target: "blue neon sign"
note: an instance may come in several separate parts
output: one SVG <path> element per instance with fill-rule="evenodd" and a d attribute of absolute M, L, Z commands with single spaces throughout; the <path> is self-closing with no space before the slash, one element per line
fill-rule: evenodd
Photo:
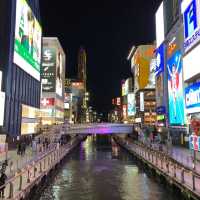
<path fill-rule="evenodd" d="M 192 0 L 188 7 L 187 8 L 184 13 L 184 17 L 185 33 L 185 38 L 191 37 L 195 30 L 196 30 L 197 26 L 197 19 L 196 4 L 196 0 Z"/>
<path fill-rule="evenodd" d="M 198 10 L 199 10 L 197 5 L 196 0 L 191 0 L 190 4 L 188 6 L 184 11 L 183 13 L 184 23 L 184 33 L 185 37 L 184 46 L 185 52 L 186 52 L 200 40 L 200 31 L 199 27 L 197 14 Z"/>
<path fill-rule="evenodd" d="M 193 83 L 195 84 L 188 86 L 190 87 L 185 88 L 185 104 L 187 112 L 190 113 L 199 112 L 200 108 L 200 82 L 196 83 Z"/>
<path fill-rule="evenodd" d="M 163 44 L 161 45 L 160 46 L 160 47 L 156 49 L 156 62 L 155 75 L 157 76 L 164 71 L 164 44 Z"/>

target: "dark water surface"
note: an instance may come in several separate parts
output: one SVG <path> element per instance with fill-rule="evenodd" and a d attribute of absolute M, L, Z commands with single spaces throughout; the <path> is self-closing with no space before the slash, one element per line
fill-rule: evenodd
<path fill-rule="evenodd" d="M 161 185 L 152 178 L 149 178 L 145 172 L 139 169 L 131 155 L 118 146 L 108 137 L 92 137 L 90 136 L 71 154 L 64 165 L 58 173 L 53 181 L 46 188 L 39 199 L 42 200 L 174 200 L 181 199 L 181 197 L 173 197 L 168 190 L 165 189 L 165 186 Z"/>

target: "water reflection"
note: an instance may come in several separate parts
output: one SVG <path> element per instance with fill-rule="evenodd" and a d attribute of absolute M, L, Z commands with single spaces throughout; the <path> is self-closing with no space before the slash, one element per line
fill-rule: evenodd
<path fill-rule="evenodd" d="M 124 151 L 112 140 L 110 136 L 100 136 L 96 137 L 90 136 L 70 155 L 68 160 L 61 171 L 57 175 L 52 183 L 45 190 L 39 200 L 106 200 L 113 200 L 111 199 L 120 200 L 175 200 L 176 198 L 168 194 L 158 183 L 151 179 L 142 171 L 138 169 L 131 155 Z"/>

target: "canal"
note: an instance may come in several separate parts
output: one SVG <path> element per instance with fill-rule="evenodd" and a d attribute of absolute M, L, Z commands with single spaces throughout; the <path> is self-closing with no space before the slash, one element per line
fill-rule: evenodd
<path fill-rule="evenodd" d="M 156 179 L 152 177 L 150 178 L 144 170 L 138 167 L 138 165 L 132 155 L 121 148 L 108 136 L 97 136 L 99 137 L 89 136 L 86 140 L 81 143 L 68 157 L 53 179 L 51 180 L 38 199 L 41 200 L 173 200 L 182 199 L 168 190 L 165 185 L 160 184 Z"/>

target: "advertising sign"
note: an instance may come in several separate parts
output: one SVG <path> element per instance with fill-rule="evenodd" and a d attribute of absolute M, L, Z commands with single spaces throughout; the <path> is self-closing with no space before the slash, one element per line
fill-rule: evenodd
<path fill-rule="evenodd" d="M 165 114 L 166 113 L 166 109 L 165 106 L 160 106 L 156 108 L 156 113 L 159 114 Z"/>
<path fill-rule="evenodd" d="M 186 53 L 189 49 L 190 49 L 196 44 L 200 41 L 200 20 L 197 19 L 199 19 L 200 5 L 200 0 L 184 0 L 181 5 L 181 9 L 183 14 L 184 24 L 184 35 L 185 39 L 184 44 L 184 49 Z"/>
<path fill-rule="evenodd" d="M 140 92 L 140 111 L 144 111 L 144 92 Z"/>
<path fill-rule="evenodd" d="M 42 98 L 41 101 L 41 105 L 44 106 L 51 106 L 55 105 L 55 99 L 53 98 Z"/>
<path fill-rule="evenodd" d="M 189 138 L 189 148 L 192 150 L 196 151 L 200 151 L 200 137 L 195 135 L 190 135 Z"/>
<path fill-rule="evenodd" d="M 135 101 L 135 94 L 133 93 L 129 93 L 128 96 L 128 116 L 134 116 L 136 112 Z"/>
<path fill-rule="evenodd" d="M 164 71 L 164 46 L 163 44 L 158 48 L 156 50 L 156 64 L 155 75 L 157 76 Z"/>
<path fill-rule="evenodd" d="M 45 92 L 55 92 L 55 84 L 56 66 L 56 49 L 54 48 L 49 48 L 43 47 L 43 59 L 41 71 L 42 87 L 42 91 Z"/>
<path fill-rule="evenodd" d="M 125 96 L 125 83 L 122 83 L 122 96 Z"/>
<path fill-rule="evenodd" d="M 164 40 L 164 15 L 163 10 L 164 12 L 163 3 L 164 2 L 162 2 L 158 9 L 156 13 L 156 44 L 158 48 L 160 45 Z"/>
<path fill-rule="evenodd" d="M 123 118 L 126 119 L 127 117 L 127 105 L 123 105 L 122 109 L 123 107 Z"/>
<path fill-rule="evenodd" d="M 121 99 L 122 98 L 118 97 L 116 99 L 116 105 L 119 106 L 121 105 Z"/>
<path fill-rule="evenodd" d="M 199 74 L 200 74 L 200 65 L 199 61 L 200 49 L 200 45 L 199 45 L 196 47 L 185 56 L 184 55 L 183 62 L 183 67 L 184 77 L 184 81 L 185 81 Z"/>
<path fill-rule="evenodd" d="M 170 124 L 179 125 L 184 125 L 185 123 L 184 104 L 183 89 L 182 70 L 181 53 L 180 51 L 176 51 L 173 55 L 168 61 L 167 63 L 168 77 L 168 84 L 169 104 L 169 112 Z"/>
<path fill-rule="evenodd" d="M 129 80 L 128 78 L 125 82 L 124 89 L 124 94 L 127 95 L 128 95 L 129 89 Z"/>
<path fill-rule="evenodd" d="M 4 92 L 0 92 L 0 112 L 1 110 L 0 115 L 0 126 L 3 126 L 4 120 L 4 115 L 5 101 L 5 93 Z"/>
<path fill-rule="evenodd" d="M 14 63 L 24 70 L 26 72 L 36 79 L 40 81 L 40 73 L 41 53 L 41 42 L 42 32 L 41 27 L 39 23 L 35 17 L 31 9 L 27 3 L 26 0 L 17 0 L 16 7 L 16 20 L 15 33 L 14 54 Z"/>
<path fill-rule="evenodd" d="M 164 83 L 163 78 L 164 74 L 162 72 L 160 75 L 156 77 L 156 102 L 157 106 L 161 106 L 163 105 L 164 93 L 163 86 L 164 88 Z"/>
<path fill-rule="evenodd" d="M 56 64 L 56 94 L 57 94 L 62 97 L 63 95 L 63 90 L 64 92 L 63 88 L 64 82 L 63 71 L 64 67 L 63 56 L 60 51 L 59 53 L 58 51 L 57 55 Z"/>
<path fill-rule="evenodd" d="M 200 112 L 200 82 L 196 83 L 193 83 L 195 84 L 189 86 L 186 88 L 185 89 L 185 100 L 186 112 L 189 113 L 193 113 Z"/>

